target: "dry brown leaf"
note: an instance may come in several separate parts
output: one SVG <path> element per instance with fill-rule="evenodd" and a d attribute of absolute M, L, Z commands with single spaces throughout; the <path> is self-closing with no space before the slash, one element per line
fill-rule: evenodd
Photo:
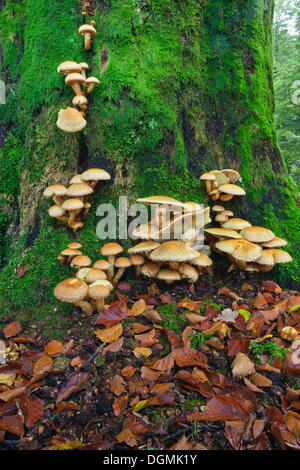
<path fill-rule="evenodd" d="M 128 428 L 124 428 L 121 433 L 116 436 L 118 442 L 121 443 L 125 442 L 129 447 L 135 447 L 137 444 L 137 438 L 135 434 Z"/>
<path fill-rule="evenodd" d="M 112 406 L 116 417 L 124 414 L 126 410 L 128 402 L 129 395 L 127 394 L 125 395 L 123 395 L 116 399 Z"/>
<path fill-rule="evenodd" d="M 117 375 L 113 377 L 110 383 L 110 390 L 117 396 L 119 396 L 125 393 L 126 393 L 126 387 L 125 389 L 126 384 L 122 378 L 121 376 Z"/>
<path fill-rule="evenodd" d="M 104 348 L 102 352 L 103 357 L 108 351 L 111 352 L 116 352 L 120 351 L 123 345 L 124 339 L 124 337 L 122 337 L 118 339 Z"/>
<path fill-rule="evenodd" d="M 63 346 L 61 342 L 56 340 L 52 340 L 45 346 L 45 350 L 50 356 L 54 356 L 59 354 L 62 350 Z"/>
<path fill-rule="evenodd" d="M 16 376 L 16 374 L 14 373 L 0 373 L 0 383 L 1 385 L 4 384 L 8 386 L 12 386 L 15 380 Z"/>
<path fill-rule="evenodd" d="M 42 370 L 50 370 L 52 366 L 53 362 L 52 358 L 47 354 L 43 354 L 37 361 L 35 361 L 32 367 L 32 370 L 34 374 L 41 371 Z"/>
<path fill-rule="evenodd" d="M 152 353 L 152 350 L 150 348 L 146 347 L 136 347 L 133 352 L 135 357 L 139 359 L 140 358 L 145 358 L 149 357 Z"/>
<path fill-rule="evenodd" d="M 132 377 L 134 374 L 136 370 L 137 369 L 132 366 L 128 366 L 124 367 L 121 371 L 122 376 L 127 377 Z"/>
<path fill-rule="evenodd" d="M 238 353 L 235 358 L 231 365 L 233 377 L 245 377 L 251 374 L 255 373 L 255 369 L 254 364 L 245 353 Z"/>
<path fill-rule="evenodd" d="M 189 450 L 191 449 L 190 444 L 188 440 L 184 434 L 176 443 L 169 448 L 169 450 Z"/>
<path fill-rule="evenodd" d="M 145 318 L 149 321 L 151 321 L 155 323 L 158 323 L 162 321 L 162 319 L 158 312 L 155 310 L 151 308 L 152 309 L 146 309 L 146 310 L 143 314 Z"/>
<path fill-rule="evenodd" d="M 142 314 L 146 310 L 146 306 L 147 307 L 144 299 L 141 299 L 139 300 L 133 304 L 132 308 L 129 312 L 129 316 L 137 316 Z"/>
<path fill-rule="evenodd" d="M 109 328 L 95 330 L 95 333 L 98 338 L 103 342 L 112 343 L 118 339 L 122 334 L 123 333 L 123 329 L 121 323 L 119 323 Z"/>
<path fill-rule="evenodd" d="M 4 328 L 3 329 L 4 336 L 5 338 L 9 338 L 15 336 L 21 332 L 22 330 L 22 326 L 20 321 L 16 321 L 9 324 Z"/>
<path fill-rule="evenodd" d="M 250 379 L 253 384 L 258 387 L 271 387 L 272 385 L 272 381 L 263 375 L 259 373 L 256 372 L 252 374 L 251 375 Z"/>

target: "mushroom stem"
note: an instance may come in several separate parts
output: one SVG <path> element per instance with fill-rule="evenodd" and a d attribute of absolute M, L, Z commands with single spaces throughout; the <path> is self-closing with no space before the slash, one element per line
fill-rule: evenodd
<path fill-rule="evenodd" d="M 86 94 L 89 95 L 90 95 L 96 84 L 95 83 L 91 83 L 88 87 L 86 91 Z"/>
<path fill-rule="evenodd" d="M 76 96 L 77 95 L 83 95 L 83 93 L 79 84 L 80 83 L 76 83 L 76 82 L 71 85 L 71 86 Z"/>
<path fill-rule="evenodd" d="M 61 196 L 53 195 L 53 200 L 56 205 L 61 207 L 64 201 Z"/>
<path fill-rule="evenodd" d="M 56 218 L 56 219 L 63 222 L 68 223 L 68 217 L 64 216 L 58 216 L 54 218 Z"/>
<path fill-rule="evenodd" d="M 140 277 L 141 273 L 141 267 L 142 266 L 139 265 L 135 266 L 135 269 L 136 277 Z"/>
<path fill-rule="evenodd" d="M 91 304 L 87 301 L 86 300 L 82 300 L 77 302 L 76 301 L 75 305 L 81 308 L 87 315 L 91 316 L 93 313 L 93 308 Z"/>
<path fill-rule="evenodd" d="M 96 300 L 97 312 L 102 312 L 105 308 L 105 298 L 103 297 L 101 298 L 100 298 Z"/>
<path fill-rule="evenodd" d="M 110 281 L 114 276 L 114 266 L 115 256 L 113 255 L 109 255 L 108 257 L 108 261 L 110 264 L 110 266 L 107 271 L 107 279 Z"/>
<path fill-rule="evenodd" d="M 68 225 L 70 228 L 74 228 L 73 227 L 75 220 L 75 219 L 77 212 L 76 210 L 70 210 L 70 213 L 68 221 Z"/>
<path fill-rule="evenodd" d="M 206 180 L 206 191 L 208 195 L 212 190 L 211 180 L 210 182 L 210 180 Z"/>
<path fill-rule="evenodd" d="M 91 34 L 87 32 L 84 35 L 84 45 L 86 51 L 87 49 L 87 51 L 91 49 Z"/>
<path fill-rule="evenodd" d="M 170 261 L 169 264 L 170 269 L 177 270 L 178 270 L 179 266 L 179 262 Z"/>
<path fill-rule="evenodd" d="M 125 268 L 119 268 L 116 274 L 113 279 L 113 283 L 115 283 L 116 284 L 122 276 L 125 270 Z"/>

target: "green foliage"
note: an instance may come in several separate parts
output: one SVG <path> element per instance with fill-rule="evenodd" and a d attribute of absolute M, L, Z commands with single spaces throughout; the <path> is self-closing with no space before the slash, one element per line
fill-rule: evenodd
<path fill-rule="evenodd" d="M 190 335 L 191 339 L 191 346 L 193 349 L 197 349 L 213 336 L 213 334 L 207 334 L 199 332 L 195 332 L 197 333 Z"/>
<path fill-rule="evenodd" d="M 175 304 L 173 303 L 163 305 L 159 306 L 156 308 L 162 318 L 161 326 L 162 326 L 175 332 L 176 333 L 181 334 L 185 328 L 189 324 L 184 314 L 179 314 L 176 310 Z"/>
<path fill-rule="evenodd" d="M 263 343 L 258 343 L 254 341 L 256 340 L 251 340 L 249 348 L 254 357 L 254 360 L 259 363 L 260 361 L 260 356 L 264 354 L 269 354 L 268 362 L 272 362 L 272 360 L 276 358 L 280 358 L 284 361 L 287 353 L 289 350 L 277 344 L 277 342 L 268 340 Z"/>

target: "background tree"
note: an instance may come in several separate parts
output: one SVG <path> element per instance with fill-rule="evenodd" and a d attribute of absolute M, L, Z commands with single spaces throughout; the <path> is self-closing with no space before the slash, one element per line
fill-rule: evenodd
<path fill-rule="evenodd" d="M 98 166 L 112 173 L 112 184 L 97 187 L 92 210 L 83 231 L 77 236 L 83 244 L 85 253 L 95 259 L 99 257 L 101 243 L 95 235 L 96 207 L 101 202 L 117 202 L 118 194 L 127 194 L 131 203 L 138 196 L 160 193 L 186 200 L 208 203 L 199 177 L 203 171 L 231 167 L 240 170 L 248 196 L 228 206 L 238 215 L 246 217 L 253 223 L 267 226 L 289 241 L 288 249 L 296 261 L 276 271 L 281 281 L 297 279 L 299 273 L 298 256 L 299 210 L 295 200 L 296 187 L 286 172 L 285 165 L 279 150 L 274 125 L 274 104 L 272 66 L 272 40 L 273 0 L 98 0 L 96 16 L 97 32 L 92 54 L 84 51 L 82 38 L 77 32 L 82 21 L 80 0 L 0 0 L 1 74 L 7 85 L 7 104 L 0 107 L 0 135 L 2 147 L 0 157 L 2 213 L 0 218 L 2 271 L 0 276 L 1 312 L 20 311 L 33 321 L 54 307 L 53 288 L 57 281 L 70 274 L 69 268 L 61 268 L 55 258 L 74 235 L 48 217 L 49 202 L 42 197 L 43 190 L 49 184 L 58 182 L 66 184 L 72 175 L 93 166 Z M 90 104 L 86 129 L 78 135 L 69 135 L 58 130 L 55 124 L 59 109 L 71 104 L 73 93 L 56 70 L 59 63 L 65 60 L 85 61 L 89 63 L 91 75 L 101 77 Z M 18 278 L 16 270 L 20 266 L 30 266 L 24 277 Z"/>

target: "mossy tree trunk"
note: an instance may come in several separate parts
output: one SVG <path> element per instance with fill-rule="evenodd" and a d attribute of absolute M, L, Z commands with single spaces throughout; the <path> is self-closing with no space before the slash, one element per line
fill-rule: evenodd
<path fill-rule="evenodd" d="M 289 240 L 289 251 L 296 256 L 299 213 L 295 198 L 295 188 L 288 176 L 277 143 L 273 120 L 274 102 L 272 79 L 272 39 L 273 0 L 98 0 L 95 18 L 97 31 L 92 53 L 84 52 L 82 37 L 76 32 L 82 21 L 80 0 L 0 0 L 1 77 L 7 84 L 7 104 L 0 107 L 0 167 L 1 171 L 0 194 L 3 210 L 0 215 L 2 273 L 0 279 L 0 286 L 4 290 L 6 307 L 18 310 L 30 308 L 38 302 L 53 302 L 52 287 L 70 271 L 58 267 L 56 256 L 73 236 L 66 228 L 48 217 L 49 202 L 42 199 L 42 192 L 48 184 L 59 182 L 66 185 L 71 176 L 92 166 L 102 167 L 112 174 L 112 184 L 97 188 L 92 211 L 82 232 L 75 236 L 84 243 L 85 253 L 95 258 L 99 257 L 100 243 L 95 234 L 96 208 L 101 201 L 116 201 L 119 194 L 127 194 L 131 203 L 138 196 L 161 193 L 182 199 L 208 203 L 198 176 L 204 171 L 231 167 L 240 170 L 247 196 L 230 205 L 237 215 L 246 217 L 254 224 L 263 224 Z M 71 104 L 73 93 L 56 70 L 59 63 L 65 60 L 86 61 L 90 67 L 89 74 L 100 78 L 101 83 L 93 92 L 85 130 L 79 135 L 62 133 L 55 125 L 58 110 Z M 297 279 L 297 260 L 280 271 L 281 277 Z M 24 278 L 17 278 L 16 267 L 31 265 Z"/>

